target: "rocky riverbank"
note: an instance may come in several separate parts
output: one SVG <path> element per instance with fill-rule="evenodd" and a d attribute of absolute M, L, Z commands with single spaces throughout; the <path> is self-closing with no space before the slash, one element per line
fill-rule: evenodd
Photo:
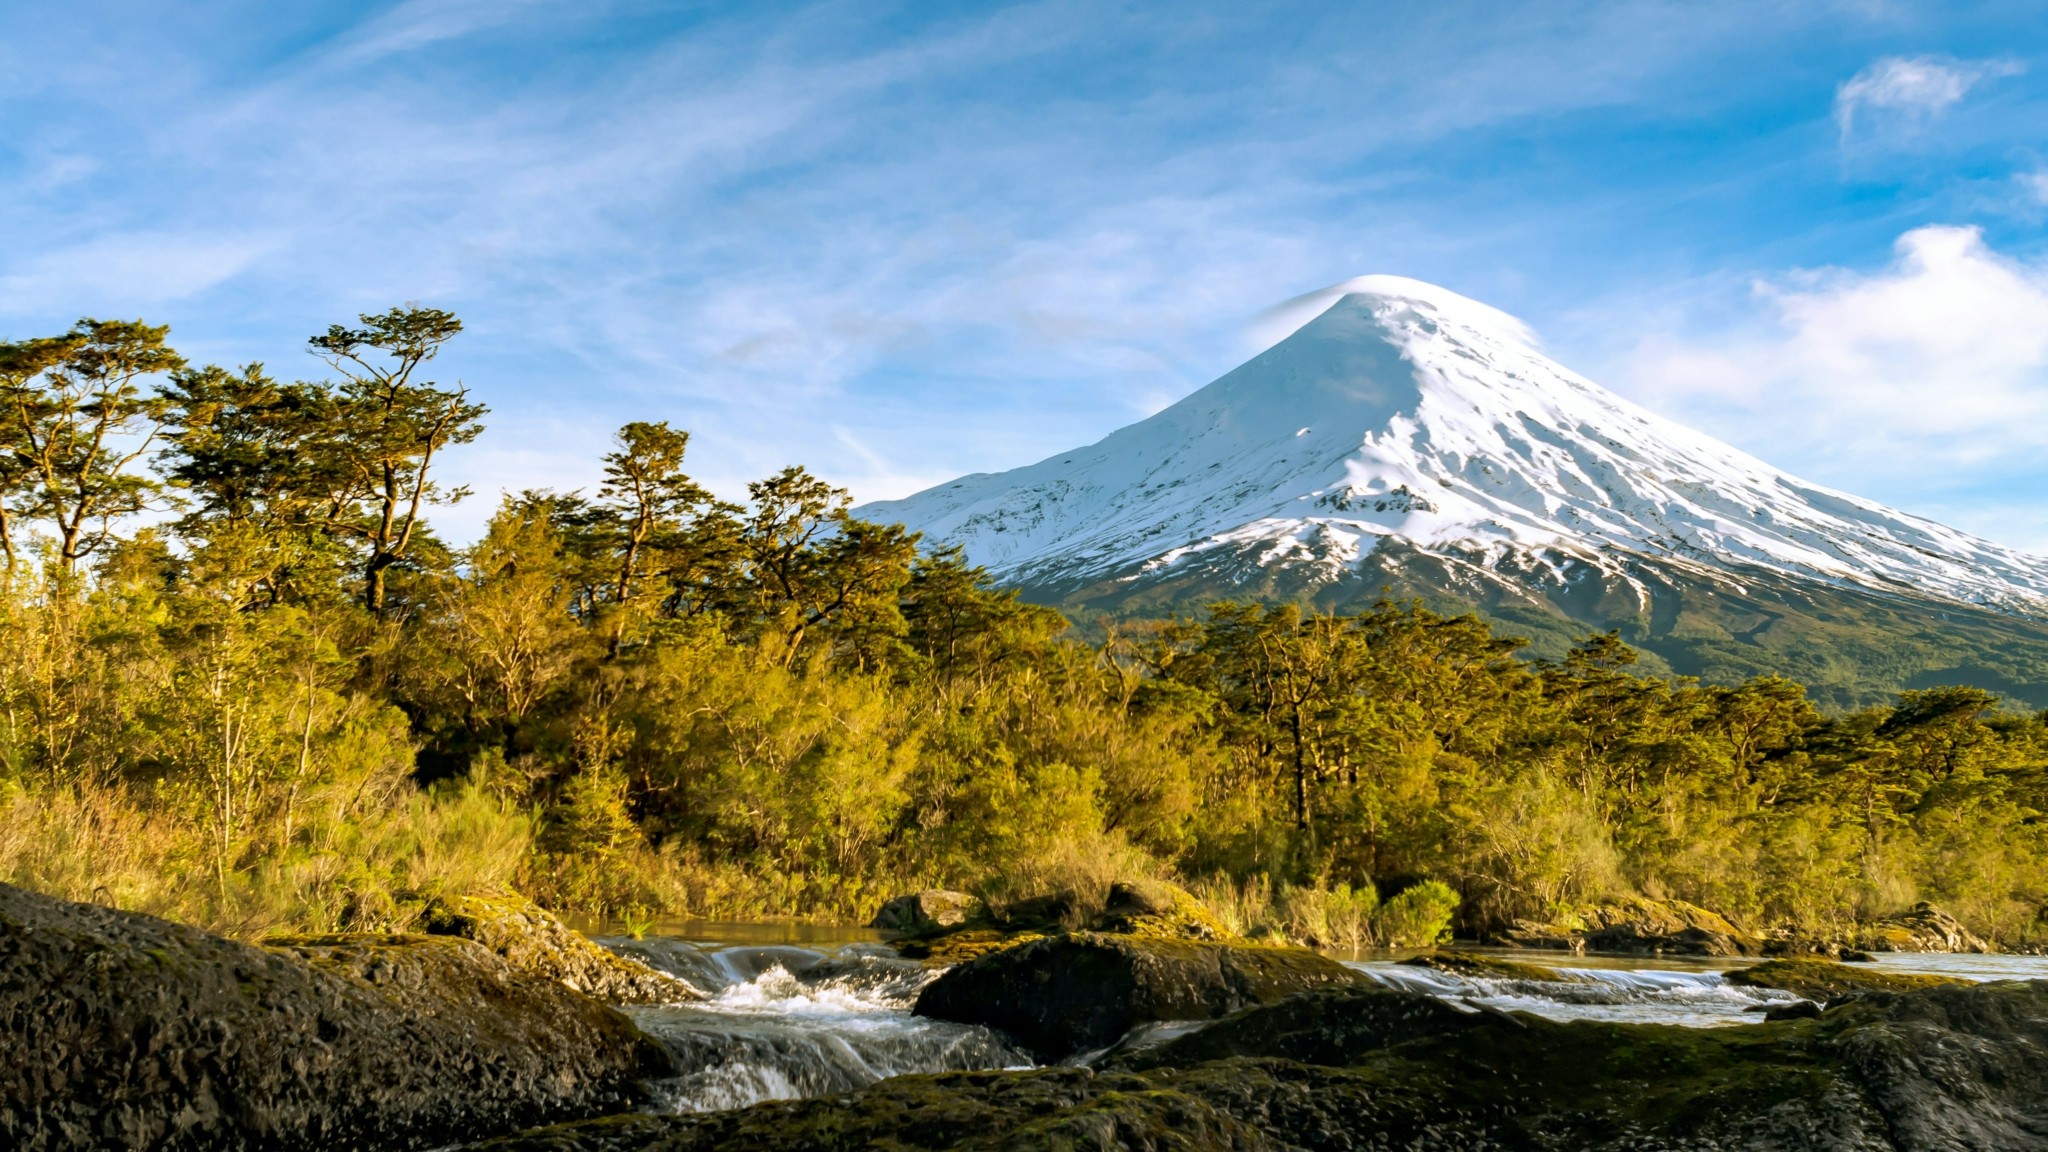
<path fill-rule="evenodd" d="M 907 1150 L 1080 1148 L 1242 1152 L 1381 1149 L 1442 1150 L 1828 1150 L 1832 1152 L 2038 1149 L 2048 1142 L 2048 984 L 2009 983 L 1861 994 L 1808 1018 L 1721 1029 L 1551 1021 L 1527 1015 L 1467 1011 L 1427 997 L 1354 985 L 1328 987 L 1241 1012 L 1190 1036 L 1116 1058 L 1104 1067 L 896 1078 L 859 1093 L 700 1116 L 631 1116 L 550 1128 L 481 1145 L 493 1152 L 755 1152 L 885 1147 Z"/>
<path fill-rule="evenodd" d="M 1178 891 L 1126 892 L 1076 925 L 1073 908 L 1029 906 L 1001 921 L 934 897 L 897 910 L 923 920 L 910 948 L 971 953 L 939 973 L 871 946 L 840 961 L 795 964 L 800 949 L 753 949 L 704 961 L 731 979 L 709 999 L 680 979 L 596 946 L 517 898 L 433 901 L 412 935 L 299 937 L 253 948 L 150 918 L 0 889 L 0 1146 L 33 1149 L 406 1149 L 437 1146 L 576 1152 L 734 1150 L 1102 1148 L 1259 1151 L 1392 1149 L 1943 1151 L 2048 1148 L 2048 982 L 1976 984 L 1797 955 L 1727 974 L 1742 990 L 1718 1028 L 1558 1018 L 1501 1010 L 1500 994 L 1590 1004 L 1619 987 L 1607 974 L 1444 950 L 1362 972 L 1311 951 L 1232 939 Z M 699 1078 L 721 1076 L 713 1039 L 751 1051 L 798 1040 L 861 979 L 901 985 L 895 1018 L 946 1043 L 978 1035 L 1005 1058 L 907 1067 L 1003 1067 L 1022 1057 L 1084 1066 L 900 1076 L 860 1088 L 883 1071 L 804 1088 L 813 1098 L 689 1115 L 652 1115 L 650 1101 L 680 1107 L 678 1061 Z M 764 1033 L 744 1033 L 753 997 L 780 988 L 808 1008 Z M 1719 974 L 1628 974 L 1715 983 Z M 599 999 L 638 1005 L 626 1016 Z M 669 1038 L 653 1044 L 634 1021 Z"/>
<path fill-rule="evenodd" d="M 54 899 L 0 884 L 0 1135 L 0 1146 L 23 1149 L 417 1149 L 634 1107 L 646 1079 L 669 1071 L 668 1057 L 620 1012 L 534 970 L 539 953 L 522 952 L 528 971 L 475 940 L 449 935 L 301 937 L 270 948 L 241 944 L 154 918 Z"/>

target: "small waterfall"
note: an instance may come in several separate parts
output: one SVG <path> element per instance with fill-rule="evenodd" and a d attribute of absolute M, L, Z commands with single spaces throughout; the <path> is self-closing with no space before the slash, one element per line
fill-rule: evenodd
<path fill-rule="evenodd" d="M 882 948 L 854 946 L 830 954 L 791 946 L 700 948 L 675 939 L 602 942 L 681 978 L 709 997 L 688 1005 L 626 1008 L 639 1026 L 673 1053 L 683 1074 L 656 1087 L 663 1107 L 678 1112 L 729 1109 L 762 1101 L 844 1092 L 899 1074 L 1028 1066 L 1031 1059 L 988 1030 L 910 1016 L 918 992 L 937 974 Z"/>
<path fill-rule="evenodd" d="M 856 943 L 821 949 L 784 944 L 723 946 L 671 938 L 603 939 L 600 943 L 684 980 L 706 998 L 691 1004 L 626 1008 L 643 1030 L 670 1049 L 683 1073 L 657 1087 L 659 1108 L 680 1112 L 729 1109 L 764 1101 L 847 1092 L 899 1074 L 1030 1066 L 1030 1057 L 987 1029 L 912 1017 L 917 993 L 938 974 L 875 943 Z M 1347 961 L 1348 965 L 1385 987 L 1431 996 L 1462 1007 L 1525 1011 L 1555 1019 L 1721 1026 L 1757 1022 L 1764 1007 L 1796 1000 L 1791 993 L 1729 984 L 1720 972 L 1586 967 L 1558 968 L 1556 981 L 1462 976 L 1390 961 Z M 1898 971 L 1928 966 L 1980 978 L 2048 975 L 2048 957 L 1902 957 L 1886 959 Z M 1161 1043 L 1207 1024 L 1179 1021 L 1141 1027 L 1108 1052 Z"/>
<path fill-rule="evenodd" d="M 1720 972 L 1575 968 L 1558 968 L 1559 981 L 1461 976 L 1413 965 L 1379 962 L 1352 962 L 1347 964 L 1386 987 L 1428 995 L 1454 1003 L 1524 1011 L 1558 1020 L 1584 1019 L 1707 1026 L 1756 1022 L 1762 1009 L 1799 999 L 1789 992 L 1730 984 Z"/>

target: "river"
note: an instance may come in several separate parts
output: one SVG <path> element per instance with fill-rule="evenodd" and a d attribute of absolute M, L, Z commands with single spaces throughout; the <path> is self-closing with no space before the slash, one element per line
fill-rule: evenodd
<path fill-rule="evenodd" d="M 666 925 L 643 939 L 599 936 L 599 942 L 679 977 L 707 997 L 688 1005 L 626 1008 L 643 1030 L 670 1049 L 688 1073 L 658 1086 L 657 1108 L 680 1112 L 735 1108 L 767 1100 L 839 1093 L 904 1073 L 1028 1067 L 1032 1061 L 990 1030 L 912 1017 L 917 994 L 938 973 L 897 957 L 876 931 L 799 925 L 692 923 Z M 1576 980 L 1559 982 L 1461 977 L 1398 962 L 1398 954 L 1360 955 L 1342 961 L 1381 984 L 1472 1006 L 1526 1011 L 1555 1019 L 1667 1023 L 1706 1028 L 1757 1022 L 1766 1007 L 1796 999 L 1788 993 L 1729 984 L 1724 972 L 1755 961 L 1693 960 L 1669 957 L 1572 957 L 1523 951 L 1494 954 L 1555 966 Z M 2048 979 L 2048 957 L 1917 954 L 1885 954 L 1874 965 L 1884 971 L 1933 973 L 1971 979 Z"/>

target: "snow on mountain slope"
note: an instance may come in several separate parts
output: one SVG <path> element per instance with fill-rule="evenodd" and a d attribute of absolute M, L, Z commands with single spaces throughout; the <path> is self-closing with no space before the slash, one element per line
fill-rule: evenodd
<path fill-rule="evenodd" d="M 964 545 L 969 557 L 1012 583 L 1073 586 L 1106 578 L 1143 580 L 1221 552 L 1305 570 L 1316 579 L 1338 579 L 1387 538 L 1400 538 L 1425 551 L 1491 560 L 1565 555 L 1613 569 L 1619 551 L 1738 571 L 1753 568 L 1892 591 L 1915 591 L 2028 614 L 2048 613 L 2048 561 L 1794 478 L 1732 447 L 1642 409 L 1547 359 L 1519 320 L 1444 289 L 1399 277 L 1373 276 L 1349 282 L 1333 305 L 1285 340 L 1179 402 L 1096 443 L 1006 473 L 970 475 L 903 499 L 866 505 L 861 515 L 923 530 L 930 539 Z"/>

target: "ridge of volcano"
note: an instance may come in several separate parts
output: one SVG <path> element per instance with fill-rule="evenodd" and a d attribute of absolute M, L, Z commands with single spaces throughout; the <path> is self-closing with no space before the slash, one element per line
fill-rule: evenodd
<path fill-rule="evenodd" d="M 1395 276 L 1350 280 L 1332 305 L 1284 340 L 1180 401 L 1095 443 L 1006 473 L 969 475 L 906 498 L 863 506 L 861 516 L 917 528 L 1042 601 L 1120 611 L 1222 596 L 1305 599 L 1330 608 L 1387 590 L 1479 609 L 1524 625 L 1613 627 L 1655 652 L 1658 638 L 1755 646 L 1791 610 L 1818 597 L 1884 615 L 1947 616 L 2048 646 L 2048 560 L 1794 477 L 1726 444 L 1641 408 L 1548 359 L 1521 321 L 1442 288 Z M 2004 692 L 2038 679 L 2048 704 L 2048 661 L 1982 670 Z M 1716 675 L 1692 655 L 1669 661 L 1675 670 Z M 1702 614 L 1701 596 L 1727 601 Z"/>

